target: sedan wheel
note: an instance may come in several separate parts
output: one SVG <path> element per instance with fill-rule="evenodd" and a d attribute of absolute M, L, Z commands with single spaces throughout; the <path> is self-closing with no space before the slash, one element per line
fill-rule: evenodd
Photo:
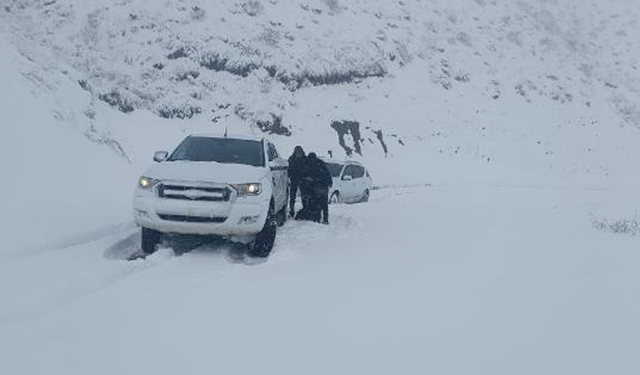
<path fill-rule="evenodd" d="M 369 190 L 365 190 L 365 191 L 361 200 L 361 202 L 368 202 L 370 197 L 370 193 Z"/>
<path fill-rule="evenodd" d="M 335 204 L 340 203 L 340 195 L 338 191 L 337 191 L 333 193 L 330 198 L 329 201 L 330 204 Z"/>

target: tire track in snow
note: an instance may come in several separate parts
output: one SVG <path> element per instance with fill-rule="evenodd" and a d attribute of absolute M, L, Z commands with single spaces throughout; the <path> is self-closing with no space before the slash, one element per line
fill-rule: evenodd
<path fill-rule="evenodd" d="M 432 187 L 432 184 L 428 183 L 422 183 L 420 184 L 392 184 L 380 185 L 376 185 L 372 187 L 372 190 L 376 191 L 377 190 L 396 190 L 400 189 L 421 188 L 428 188 Z"/>
<path fill-rule="evenodd" d="M 247 254 L 244 245 L 219 239 L 198 241 L 189 244 L 190 239 L 185 240 L 178 238 L 165 241 L 163 245 L 173 250 L 178 257 L 184 259 L 207 257 L 213 261 L 225 261 L 232 265 L 256 266 L 266 264 L 272 265 L 290 261 L 301 256 L 306 249 L 315 245 L 340 238 L 352 236 L 359 232 L 361 225 L 356 219 L 343 213 L 349 207 L 340 207 L 339 213 L 330 214 L 331 224 L 327 225 L 306 221 L 288 220 L 283 227 L 279 227 L 273 250 L 268 258 L 264 259 L 251 257 Z"/>
<path fill-rule="evenodd" d="M 85 248 L 96 242 L 103 241 L 107 243 L 101 246 L 105 260 L 123 260 L 123 262 L 108 262 L 120 265 L 113 269 L 106 270 L 102 269 L 90 270 L 83 274 L 34 292 L 21 295 L 0 312 L 0 326 L 27 322 L 79 301 L 171 259 L 177 254 L 187 260 L 192 257 L 198 258 L 207 253 L 221 255 L 220 259 L 229 263 L 249 266 L 267 264 L 278 264 L 298 258 L 304 254 L 304 250 L 330 240 L 353 236 L 361 230 L 361 223 L 348 214 L 351 205 L 333 205 L 330 226 L 310 222 L 289 220 L 279 231 L 271 256 L 266 260 L 249 258 L 242 250 L 242 246 L 224 241 L 205 241 L 192 247 L 180 245 L 172 240 L 166 241 L 156 253 L 143 259 L 136 259 L 129 261 L 139 250 L 140 233 L 133 222 L 106 226 L 98 230 L 66 238 L 48 246 L 35 246 L 14 254 L 10 259 L 21 259 L 77 247 Z M 378 192 L 385 192 L 384 196 L 374 197 L 380 193 L 373 194 L 371 204 L 405 194 L 411 194 L 416 189 L 429 187 L 431 185 L 387 185 L 374 189 Z"/>
<path fill-rule="evenodd" d="M 136 228 L 135 222 L 125 222 L 123 223 L 109 225 L 92 231 L 89 231 L 44 244 L 22 247 L 6 253 L 0 253 L 0 260 L 12 260 L 24 258 L 61 250 L 86 244 L 97 241 L 103 238 L 119 234 Z"/>
<path fill-rule="evenodd" d="M 4 301 L 4 306 L 0 313 L 0 327 L 27 322 L 45 315 L 53 311 L 81 300 L 156 266 L 163 264 L 174 256 L 173 250 L 165 248 L 146 258 L 128 262 L 119 262 L 117 266 L 106 271 L 101 269 L 90 269 L 77 276 L 67 279 L 63 282 L 52 284 L 31 293 L 24 292 L 13 300 Z M 136 236 L 137 231 L 129 232 L 114 243 L 121 243 L 127 239 Z M 91 242 L 83 244 L 88 246 Z"/>
<path fill-rule="evenodd" d="M 306 248 L 312 247 L 320 243 L 328 243 L 337 239 L 354 236 L 361 231 L 362 227 L 361 223 L 351 216 L 343 212 L 349 210 L 349 206 L 340 204 L 338 208 L 334 205 L 330 206 L 330 215 L 329 213 L 330 224 L 326 225 L 305 221 L 293 221 L 287 222 L 284 227 L 280 228 L 272 254 L 269 258 L 269 263 L 278 263 L 285 262 L 298 257 L 302 255 Z M 337 213 L 331 213 L 337 211 Z"/>
<path fill-rule="evenodd" d="M 384 201 L 402 196 L 414 194 L 420 190 L 425 190 L 433 187 L 432 184 L 425 183 L 423 184 L 399 184 L 379 185 L 372 188 L 373 192 L 371 196 L 369 201 L 375 203 Z"/>

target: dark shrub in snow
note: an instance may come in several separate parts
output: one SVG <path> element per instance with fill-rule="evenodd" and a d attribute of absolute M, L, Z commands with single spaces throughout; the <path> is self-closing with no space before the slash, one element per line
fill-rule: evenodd
<path fill-rule="evenodd" d="M 260 66 L 254 63 L 250 62 L 238 63 L 240 62 L 232 62 L 226 57 L 222 56 L 216 52 L 208 52 L 203 55 L 200 60 L 200 65 L 207 69 L 219 72 L 225 72 L 242 77 L 246 77 L 253 71 L 260 68 Z"/>
<path fill-rule="evenodd" d="M 169 106 L 158 109 L 158 115 L 164 118 L 177 118 L 182 119 L 191 118 L 196 115 L 201 113 L 202 111 L 200 107 L 189 105 L 185 105 L 181 107 L 169 107 Z"/>
<path fill-rule="evenodd" d="M 173 60 L 181 58 L 189 57 L 187 51 L 185 47 L 181 47 L 176 50 L 168 55 L 167 56 L 168 59 Z"/>
<path fill-rule="evenodd" d="M 300 73 L 295 73 L 285 72 L 277 74 L 276 78 L 281 82 L 288 86 L 290 89 L 295 90 L 300 88 L 307 84 L 314 86 L 331 85 L 350 83 L 357 83 L 367 78 L 382 77 L 386 76 L 387 72 L 382 64 L 376 64 L 360 69 L 344 70 L 346 71 L 335 70 L 331 72 L 311 72 L 307 71 Z M 273 67 L 270 73 L 275 70 Z"/>
<path fill-rule="evenodd" d="M 130 101 L 123 97 L 121 93 L 116 90 L 111 91 L 103 94 L 99 94 L 98 98 L 103 101 L 116 108 L 122 112 L 126 113 L 130 113 L 135 109 L 133 105 Z"/>

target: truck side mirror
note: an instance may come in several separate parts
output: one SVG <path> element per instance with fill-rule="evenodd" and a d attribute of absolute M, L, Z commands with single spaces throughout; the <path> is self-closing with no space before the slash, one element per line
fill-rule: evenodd
<path fill-rule="evenodd" d="M 158 163 L 161 162 L 165 161 L 168 157 L 168 152 L 166 151 L 158 151 L 154 153 L 153 161 L 158 162 Z"/>
<path fill-rule="evenodd" d="M 286 170 L 288 169 L 288 165 L 281 165 L 275 161 L 271 161 L 268 163 L 270 170 L 275 171 L 279 171 Z"/>

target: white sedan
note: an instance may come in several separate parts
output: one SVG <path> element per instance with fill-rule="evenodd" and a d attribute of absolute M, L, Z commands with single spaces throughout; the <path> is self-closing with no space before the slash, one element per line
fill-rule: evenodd
<path fill-rule="evenodd" d="M 330 191 L 330 203 L 349 203 L 368 202 L 372 188 L 372 179 L 367 169 L 361 163 L 351 160 L 345 161 L 341 161 L 334 159 L 323 158 L 330 172 L 333 179 L 333 186 Z"/>

